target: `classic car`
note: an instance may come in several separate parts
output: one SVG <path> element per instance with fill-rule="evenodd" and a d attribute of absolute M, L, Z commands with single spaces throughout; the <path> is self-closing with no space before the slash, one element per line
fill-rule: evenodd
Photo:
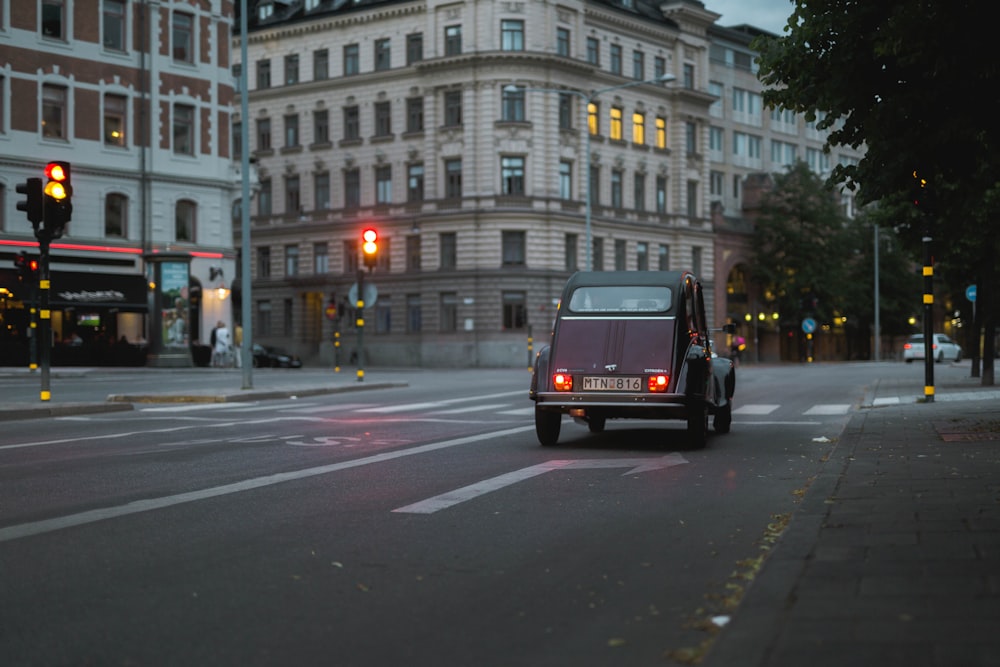
<path fill-rule="evenodd" d="M 539 442 L 546 447 L 557 443 L 564 414 L 587 425 L 591 432 L 603 432 L 607 419 L 683 419 L 692 445 L 698 448 L 706 445 L 709 415 L 714 415 L 713 427 L 718 434 L 730 431 L 735 380 L 734 364 L 730 360 L 713 354 L 707 325 L 701 285 L 689 271 L 575 272 L 565 284 L 549 344 L 539 349 L 534 362 L 529 398 L 535 402 L 535 427 Z M 732 324 L 721 330 L 733 334 Z"/>

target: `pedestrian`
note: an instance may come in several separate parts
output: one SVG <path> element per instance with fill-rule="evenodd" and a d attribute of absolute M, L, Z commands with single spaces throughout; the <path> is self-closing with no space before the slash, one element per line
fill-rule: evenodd
<path fill-rule="evenodd" d="M 218 324 L 210 331 L 210 354 L 211 358 L 210 362 L 212 366 L 218 365 L 216 359 L 216 353 L 215 349 L 217 340 L 217 334 Z"/>
<path fill-rule="evenodd" d="M 215 342 L 214 349 L 216 366 L 224 367 L 229 365 L 230 343 L 230 334 L 224 322 L 219 320 L 215 331 Z"/>
<path fill-rule="evenodd" d="M 241 363 L 242 337 L 243 331 L 241 325 L 237 324 L 235 326 L 233 341 L 235 366 L 241 369 Z"/>

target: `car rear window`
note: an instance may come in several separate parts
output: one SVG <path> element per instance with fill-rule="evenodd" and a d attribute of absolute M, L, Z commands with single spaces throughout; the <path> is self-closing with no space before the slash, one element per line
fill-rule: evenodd
<path fill-rule="evenodd" d="M 568 311 L 576 313 L 662 313 L 670 309 L 672 302 L 672 294 L 670 288 L 663 286 L 583 286 L 574 290 L 569 300 Z"/>

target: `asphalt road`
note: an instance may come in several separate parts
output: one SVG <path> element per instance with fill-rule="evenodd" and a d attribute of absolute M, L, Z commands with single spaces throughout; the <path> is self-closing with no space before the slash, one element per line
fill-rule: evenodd
<path fill-rule="evenodd" d="M 601 435 L 567 422 L 558 447 L 542 448 L 535 438 L 525 370 L 428 372 L 411 375 L 409 387 L 258 402 L 137 406 L 136 411 L 5 423 L 0 443 L 0 649 L 4 665 L 594 665 L 670 665 L 697 653 L 713 622 L 724 623 L 772 541 L 873 381 L 873 370 L 854 364 L 740 368 L 732 433 L 710 436 L 708 449 L 690 451 L 680 422 L 611 422 Z M 899 364 L 878 367 L 911 376 L 922 387 L 919 369 Z"/>

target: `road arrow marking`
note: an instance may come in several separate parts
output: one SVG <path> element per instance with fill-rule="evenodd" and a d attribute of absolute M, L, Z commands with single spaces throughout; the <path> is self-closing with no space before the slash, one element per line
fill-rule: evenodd
<path fill-rule="evenodd" d="M 602 459 L 552 460 L 491 478 L 408 505 L 392 510 L 396 513 L 430 514 L 528 479 L 556 470 L 619 468 L 630 468 L 623 476 L 658 470 L 687 463 L 683 456 L 675 452 L 658 458 Z"/>

